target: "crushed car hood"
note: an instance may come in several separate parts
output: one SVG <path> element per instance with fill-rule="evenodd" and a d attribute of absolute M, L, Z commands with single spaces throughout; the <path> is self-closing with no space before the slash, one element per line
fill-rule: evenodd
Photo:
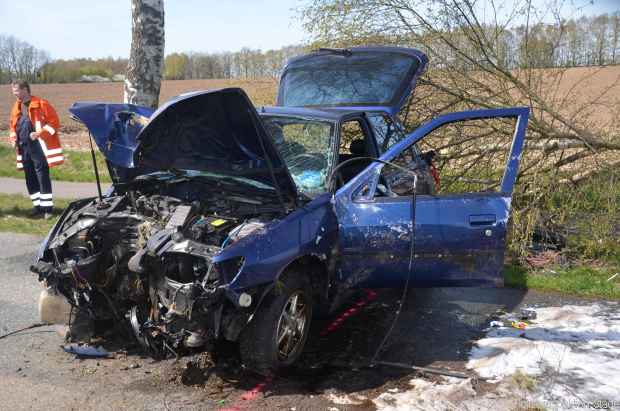
<path fill-rule="evenodd" d="M 415 88 L 416 80 L 425 70 L 428 60 L 427 56 L 419 50 L 394 47 L 358 47 L 346 49 L 320 49 L 310 54 L 288 60 L 281 77 L 277 101 L 277 105 L 290 107 L 325 106 L 353 106 L 380 107 L 394 113 L 398 112 Z"/>
<path fill-rule="evenodd" d="M 167 102 L 152 114 L 144 107 L 126 105 L 91 103 L 76 103 L 69 111 L 86 125 L 93 135 L 98 146 L 109 161 L 122 167 L 150 170 L 168 170 L 172 169 L 205 171 L 248 178 L 279 188 L 288 198 L 297 198 L 296 187 L 285 164 L 264 127 L 261 120 L 244 91 L 238 88 L 228 88 L 219 90 L 193 92 L 178 96 Z"/>

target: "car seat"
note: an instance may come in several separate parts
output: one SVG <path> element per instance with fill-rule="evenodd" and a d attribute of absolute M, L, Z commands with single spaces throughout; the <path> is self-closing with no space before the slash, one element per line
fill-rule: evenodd
<path fill-rule="evenodd" d="M 344 184 L 357 175 L 373 161 L 369 159 L 359 159 L 361 160 L 354 161 L 344 166 L 340 171 L 340 175 Z M 339 161 L 341 162 L 355 158 L 364 157 L 368 156 L 364 140 L 360 139 L 352 140 L 349 147 L 350 154 L 341 154 L 339 157 Z"/>

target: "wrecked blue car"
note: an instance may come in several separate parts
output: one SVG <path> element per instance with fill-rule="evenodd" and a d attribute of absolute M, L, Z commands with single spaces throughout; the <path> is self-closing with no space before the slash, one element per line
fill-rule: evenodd
<path fill-rule="evenodd" d="M 458 112 L 442 115 L 406 134 L 398 116 L 428 62 L 425 54 L 410 48 L 323 49 L 288 61 L 281 77 L 276 106 L 255 109 L 243 90 L 235 88 L 188 93 L 170 100 L 154 112 L 147 108 L 121 104 L 77 103 L 69 111 L 88 127 L 100 151 L 105 155 L 114 184 L 103 196 L 76 201 L 67 208 L 44 241 L 33 269 L 42 281 L 87 317 L 94 331 L 125 324 L 145 349 L 158 356 L 188 348 L 207 348 L 216 340 L 238 341 L 243 364 L 259 372 L 276 371 L 295 362 L 304 348 L 312 319 L 330 312 L 356 288 L 404 286 L 501 286 L 507 223 L 529 112 L 527 107 Z M 514 132 L 503 174 L 496 190 L 457 194 L 438 194 L 432 153 L 420 151 L 419 144 L 430 133 L 461 121 L 496 118 L 514 120 Z"/>

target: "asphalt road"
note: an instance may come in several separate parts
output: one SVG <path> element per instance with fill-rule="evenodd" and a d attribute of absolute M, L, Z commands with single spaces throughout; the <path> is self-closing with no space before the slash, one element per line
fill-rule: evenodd
<path fill-rule="evenodd" d="M 85 183 L 60 181 L 52 181 L 52 185 L 53 193 L 56 198 L 60 198 L 73 199 L 89 197 L 97 195 L 97 187 L 95 183 Z M 25 196 L 28 195 L 24 179 L 0 177 L 0 192 L 7 194 L 21 194 Z M 109 186 L 109 184 L 102 184 L 102 191 L 105 192 Z"/>
<path fill-rule="evenodd" d="M 161 395 L 147 395 L 140 391 L 126 388 L 137 379 L 134 373 L 118 372 L 120 366 L 104 361 L 76 360 L 58 348 L 62 341 L 52 327 L 41 327 L 0 340 L 0 408 L 16 410 L 29 409 L 107 409 L 136 408 L 136 404 L 149 409 L 163 408 Z M 41 288 L 35 276 L 27 270 L 41 239 L 33 236 L 8 233 L 0 233 L 0 283 L 0 335 L 38 322 L 37 302 Z M 142 377 L 152 361 L 148 361 L 144 368 L 139 370 Z M 109 370 L 117 371 L 109 374 Z"/>
<path fill-rule="evenodd" d="M 268 381 L 240 370 L 234 354 L 221 354 L 214 365 L 198 354 L 175 360 L 156 361 L 132 351 L 118 353 L 111 359 L 77 359 L 59 349 L 62 341 L 52 327 L 41 327 L 0 340 L 0 408 L 5 409 L 217 409 L 225 407 L 236 409 L 326 409 L 333 406 L 327 396 L 349 393 L 357 393 L 371 399 L 393 387 L 405 387 L 415 371 L 386 367 L 365 368 L 364 364 L 374 353 L 392 324 L 402 290 L 380 290 L 376 299 L 368 302 L 358 314 L 347 319 L 342 327 L 324 336 L 319 335 L 329 321 L 314 324 L 312 334 L 299 366 L 287 375 Z M 445 367 L 465 373 L 464 363 L 471 343 L 480 337 L 490 318 L 499 309 L 512 310 L 524 304 L 558 305 L 579 302 L 556 296 L 509 289 L 417 289 L 409 292 L 399 320 L 378 359 L 422 366 Z M 37 322 L 37 301 L 41 288 L 33 274 L 28 271 L 39 241 L 37 237 L 0 232 L 0 335 Z M 374 409 L 370 401 L 362 405 L 347 406 L 347 409 Z M 260 383 L 264 394 L 247 396 Z"/>

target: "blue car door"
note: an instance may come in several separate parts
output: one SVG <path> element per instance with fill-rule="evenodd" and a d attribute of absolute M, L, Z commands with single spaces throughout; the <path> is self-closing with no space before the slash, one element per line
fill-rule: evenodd
<path fill-rule="evenodd" d="M 363 286 L 385 287 L 399 285 L 408 277 L 410 262 L 412 267 L 411 284 L 418 286 L 498 286 L 503 284 L 502 273 L 507 229 L 513 189 L 516 179 L 528 121 L 529 108 L 517 108 L 467 111 L 443 115 L 421 126 L 387 151 L 379 159 L 384 162 L 396 161 L 428 134 L 447 125 L 468 120 L 491 119 L 515 119 L 515 128 L 500 184 L 496 192 L 470 192 L 454 194 L 418 194 L 414 205 L 411 185 L 398 194 L 380 192 L 386 190 L 390 177 L 381 172 L 387 165 L 376 161 L 337 191 L 334 198 L 336 214 L 339 222 L 339 244 L 341 256 L 336 277 L 344 287 Z"/>

